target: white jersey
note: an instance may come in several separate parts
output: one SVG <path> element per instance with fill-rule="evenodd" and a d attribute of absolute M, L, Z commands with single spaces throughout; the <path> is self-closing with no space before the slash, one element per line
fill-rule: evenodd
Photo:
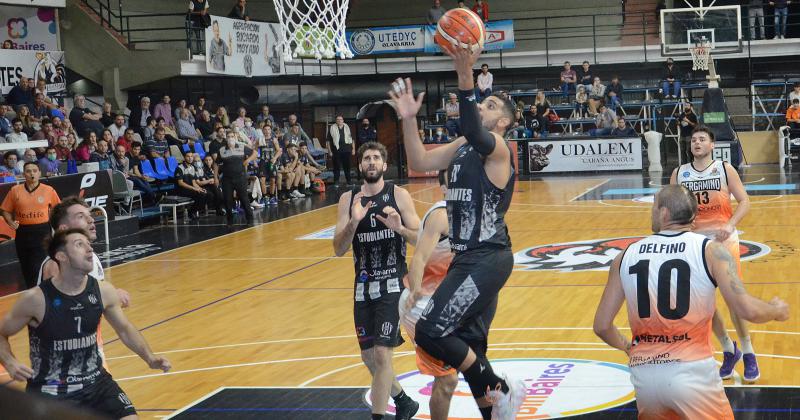
<path fill-rule="evenodd" d="M 630 359 L 630 367 L 653 364 L 660 365 L 675 362 L 689 362 L 713 357 L 713 348 L 711 344 L 711 322 L 716 306 L 716 284 L 709 271 L 705 256 L 705 248 L 710 239 L 692 232 L 662 232 L 643 239 L 633 244 L 625 251 L 620 268 L 620 276 L 627 304 L 629 322 L 632 332 Z"/>
<path fill-rule="evenodd" d="M 696 169 L 692 163 L 682 165 L 677 169 L 676 179 L 677 183 L 684 186 L 694 194 L 698 202 L 698 209 L 695 221 L 695 231 L 716 230 L 728 223 L 733 214 L 728 183 L 726 168 L 724 161 L 715 160 L 707 167 L 700 170 Z"/>
<path fill-rule="evenodd" d="M 93 252 L 93 268 L 89 275 L 93 277 L 99 281 L 105 281 L 104 269 L 100 260 L 96 253 Z M 46 257 L 40 266 L 39 274 L 38 276 L 37 285 L 43 281 L 43 268 L 47 262 L 51 261 L 51 257 Z"/>

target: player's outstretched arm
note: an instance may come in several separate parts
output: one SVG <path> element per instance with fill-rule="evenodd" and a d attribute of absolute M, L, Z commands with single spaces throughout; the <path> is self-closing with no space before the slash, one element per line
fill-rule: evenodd
<path fill-rule="evenodd" d="M 391 86 L 391 90 L 387 93 L 394 102 L 396 111 L 402 122 L 404 146 L 410 169 L 417 171 L 430 171 L 446 169 L 449 165 L 457 149 L 463 144 L 464 140 L 460 139 L 432 150 L 426 150 L 419 136 L 416 118 L 424 97 L 424 91 L 414 98 L 412 82 L 410 78 L 398 78 Z"/>
<path fill-rule="evenodd" d="M 449 230 L 449 224 L 447 216 L 446 209 L 440 208 L 431 213 L 426 220 L 425 225 L 421 227 L 422 231 L 420 238 L 416 245 L 414 254 L 409 269 L 408 275 L 410 296 L 406 303 L 410 309 L 421 296 L 421 287 L 425 267 L 432 253 L 439 241 L 442 235 L 447 235 Z"/>
<path fill-rule="evenodd" d="M 610 346 L 618 349 L 628 354 L 630 350 L 630 342 L 624 337 L 613 323 L 614 319 L 620 310 L 623 304 L 625 299 L 620 277 L 619 272 L 621 261 L 624 253 L 620 253 L 614 260 L 610 269 L 606 286 L 597 310 L 595 316 L 593 328 L 595 334 Z"/>
<path fill-rule="evenodd" d="M 33 377 L 33 370 L 29 367 L 21 363 L 14 355 L 10 347 L 9 338 L 19 332 L 34 319 L 36 313 L 44 314 L 44 296 L 39 288 L 35 288 L 24 292 L 4 318 L 0 324 L 0 362 L 13 380 L 20 381 L 24 381 Z"/>
<path fill-rule="evenodd" d="M 709 242 L 705 250 L 706 258 L 710 266 L 711 273 L 727 305 L 741 318 L 754 323 L 764 323 L 775 320 L 780 321 L 786 321 L 789 316 L 789 305 L 775 296 L 769 303 L 763 301 L 748 294 L 738 274 L 738 267 L 733 257 L 724 246 L 717 242 Z"/>
<path fill-rule="evenodd" d="M 154 354 L 146 341 L 139 331 L 134 327 L 123 313 L 116 288 L 108 282 L 104 281 L 99 284 L 104 305 L 104 315 L 123 343 L 145 361 L 151 369 L 159 369 L 167 373 L 171 368 L 171 363 L 165 358 Z"/>

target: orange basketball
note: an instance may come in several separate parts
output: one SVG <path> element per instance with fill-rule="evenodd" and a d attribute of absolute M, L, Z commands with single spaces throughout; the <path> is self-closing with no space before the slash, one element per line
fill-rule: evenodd
<path fill-rule="evenodd" d="M 455 44 L 462 48 L 466 48 L 472 45 L 474 50 L 479 47 L 483 47 L 485 38 L 485 27 L 480 17 L 475 13 L 470 10 L 461 8 L 456 8 L 448 11 L 439 19 L 436 32 L 434 36 L 434 40 L 441 48 L 449 50 Z"/>

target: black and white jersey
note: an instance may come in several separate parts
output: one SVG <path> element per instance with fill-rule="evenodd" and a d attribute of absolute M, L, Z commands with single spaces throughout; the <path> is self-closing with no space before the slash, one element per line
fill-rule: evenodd
<path fill-rule="evenodd" d="M 501 189 L 495 186 L 488 177 L 484 168 L 484 157 L 466 142 L 458 150 L 448 169 L 448 189 L 446 194 L 447 210 L 450 227 L 450 238 L 452 251 L 457 254 L 488 245 L 498 247 L 511 248 L 511 243 L 504 217 L 510 205 L 515 181 L 513 171 L 513 167 L 505 188 Z"/>
<path fill-rule="evenodd" d="M 386 216 L 383 212 L 384 207 L 391 207 L 400 212 L 395 197 L 395 185 L 386 181 L 384 187 L 377 195 L 370 197 L 362 196 L 362 206 L 372 200 L 372 205 L 357 227 L 352 243 L 355 271 L 355 301 L 376 300 L 385 294 L 401 292 L 403 287 L 402 279 L 407 272 L 406 259 L 406 242 L 402 235 L 390 229 L 377 219 L 376 215 Z M 357 188 L 352 191 L 350 205 L 352 209 L 353 197 L 361 190 Z"/>
<path fill-rule="evenodd" d="M 40 392 L 56 396 L 78 391 L 94 383 L 108 374 L 102 364 L 102 360 L 97 343 L 97 330 L 104 308 L 98 281 L 89 275 L 84 291 L 72 297 L 59 291 L 51 281 L 44 281 L 38 286 L 44 294 L 46 308 L 44 317 L 37 327 L 28 326 L 31 364 L 34 376 L 28 381 L 27 390 L 34 392 Z"/>

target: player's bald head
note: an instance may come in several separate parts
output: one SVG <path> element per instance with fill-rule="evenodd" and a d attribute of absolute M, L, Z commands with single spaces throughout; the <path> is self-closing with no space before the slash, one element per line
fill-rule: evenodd
<path fill-rule="evenodd" d="M 694 221 L 697 211 L 697 202 L 694 195 L 685 187 L 681 185 L 669 185 L 662 188 L 657 194 L 655 198 L 654 207 L 659 210 L 665 207 L 669 212 L 670 218 L 670 222 L 675 224 L 682 225 L 690 224 Z"/>

